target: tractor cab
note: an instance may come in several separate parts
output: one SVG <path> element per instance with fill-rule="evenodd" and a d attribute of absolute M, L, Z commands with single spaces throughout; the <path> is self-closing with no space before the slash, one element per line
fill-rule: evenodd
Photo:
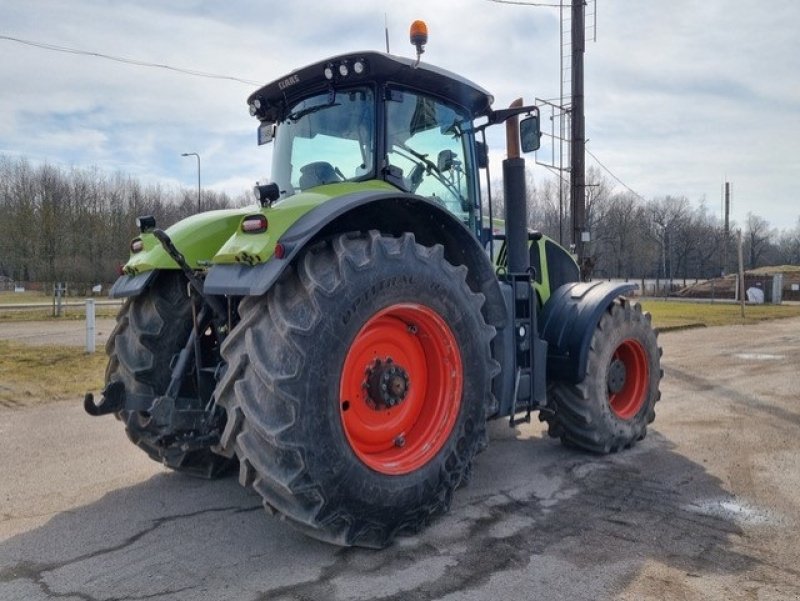
<path fill-rule="evenodd" d="M 499 119 L 491 107 L 493 98 L 485 89 L 455 74 L 433 66 L 378 52 L 359 52 L 330 58 L 298 70 L 259 89 L 248 100 L 251 114 L 259 119 L 259 144 L 273 142 L 272 177 L 275 186 L 261 188 L 270 201 L 278 201 L 318 187 L 346 182 L 385 181 L 401 191 L 424 197 L 444 207 L 477 234 L 479 230 L 481 205 L 479 196 L 478 165 L 485 166 L 485 143 L 481 153 L 477 152 L 475 132 Z M 524 107 L 527 112 L 535 111 L 534 107 Z M 475 125 L 485 117 L 484 125 Z"/>

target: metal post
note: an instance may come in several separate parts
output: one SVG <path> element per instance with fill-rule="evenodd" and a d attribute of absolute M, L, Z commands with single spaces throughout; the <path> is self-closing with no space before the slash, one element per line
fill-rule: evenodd
<path fill-rule="evenodd" d="M 86 352 L 91 354 L 95 352 L 95 333 L 96 329 L 95 308 L 95 299 L 86 299 L 85 316 L 86 314 Z"/>
<path fill-rule="evenodd" d="M 559 40 L 560 46 L 560 105 L 559 128 L 559 169 L 558 174 L 559 178 L 558 182 L 559 188 L 559 244 L 563 246 L 564 189 L 564 180 L 563 176 L 564 170 L 564 158 L 565 118 L 566 115 L 564 97 L 564 0 L 560 0 L 560 20 L 559 18 L 560 36 Z"/>
<path fill-rule="evenodd" d="M 199 153 L 192 153 L 182 153 L 181 157 L 182 156 L 195 156 L 197 160 L 197 178 L 198 182 L 197 187 L 197 209 L 198 213 L 201 212 L 201 163 Z"/>
<path fill-rule="evenodd" d="M 54 295 L 54 317 L 61 317 L 63 312 L 62 304 L 65 287 L 59 282 L 55 284 Z"/>
<path fill-rule="evenodd" d="M 737 232 L 738 262 L 738 288 L 741 310 L 741 317 L 745 318 L 745 288 L 744 273 L 743 256 L 742 233 L 740 228 Z"/>

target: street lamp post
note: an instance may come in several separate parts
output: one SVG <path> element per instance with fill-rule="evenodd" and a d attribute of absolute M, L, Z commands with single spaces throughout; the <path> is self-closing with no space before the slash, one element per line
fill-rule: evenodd
<path fill-rule="evenodd" d="M 198 213 L 201 212 L 201 169 L 200 154 L 192 152 L 194 153 L 181 153 L 183 157 L 191 156 L 195 156 L 197 160 L 197 176 L 198 180 L 197 189 L 197 209 Z"/>

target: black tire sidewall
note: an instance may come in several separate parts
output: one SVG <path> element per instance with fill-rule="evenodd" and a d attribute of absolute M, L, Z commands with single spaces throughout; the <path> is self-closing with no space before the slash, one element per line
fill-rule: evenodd
<path fill-rule="evenodd" d="M 345 269 L 345 285 L 341 293 L 329 297 L 319 296 L 316 300 L 322 313 L 331 316 L 313 335 L 315 340 L 306 357 L 308 366 L 321 366 L 316 378 L 306 376 L 304 399 L 319 399 L 319 410 L 309 408 L 297 417 L 302 438 L 315 443 L 304 448 L 305 464 L 310 476 L 326 491 L 328 505 L 332 507 L 346 506 L 350 512 L 362 516 L 399 507 L 424 508 L 423 495 L 439 496 L 443 488 L 450 492 L 458 483 L 477 448 L 479 424 L 485 419 L 483 392 L 489 389 L 484 353 L 489 354 L 488 346 L 482 337 L 484 325 L 478 309 L 474 307 L 463 279 L 445 271 L 444 259 L 425 261 L 412 252 L 401 260 L 397 257 L 386 257 L 369 270 Z M 457 420 L 447 441 L 433 459 L 415 471 L 402 475 L 387 475 L 371 469 L 356 456 L 346 436 L 340 413 L 340 379 L 347 352 L 364 324 L 380 310 L 401 303 L 421 304 L 433 310 L 447 323 L 459 347 L 464 377 L 461 403 Z M 413 255 L 413 265 L 407 260 Z"/>
<path fill-rule="evenodd" d="M 660 376 L 660 365 L 655 334 L 641 312 L 632 311 L 623 319 L 621 324 L 614 324 L 610 316 L 604 318 L 595 334 L 592 345 L 596 352 L 587 368 L 586 380 L 589 386 L 589 399 L 601 399 L 601 401 L 591 403 L 595 419 L 602 425 L 599 429 L 616 442 L 634 442 L 644 434 L 651 413 L 657 400 Z M 639 343 L 646 353 L 648 368 L 648 381 L 646 397 L 635 415 L 627 419 L 621 417 L 615 413 L 609 402 L 607 384 L 607 379 L 614 352 L 625 340 L 633 340 Z"/>
<path fill-rule="evenodd" d="M 127 300 L 117 316 L 117 324 L 106 346 L 109 362 L 106 369 L 106 382 L 121 381 L 127 391 L 141 395 L 159 396 L 165 392 L 172 375 L 172 359 L 185 345 L 192 328 L 192 316 L 191 301 L 187 293 L 187 279 L 178 271 L 159 271 L 150 286 L 139 295 Z M 158 432 L 150 431 L 141 412 L 122 409 L 114 415 L 125 424 L 127 437 L 152 459 L 179 471 L 205 478 L 210 478 L 222 475 L 235 463 L 214 453 L 208 448 L 185 451 L 180 441 L 164 441 Z"/>

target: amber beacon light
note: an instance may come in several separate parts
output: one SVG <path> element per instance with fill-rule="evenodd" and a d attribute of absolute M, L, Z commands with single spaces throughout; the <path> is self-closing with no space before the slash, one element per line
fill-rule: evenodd
<path fill-rule="evenodd" d="M 415 46 L 417 54 L 417 61 L 415 66 L 419 64 L 421 54 L 424 53 L 424 47 L 428 40 L 428 31 L 427 26 L 423 20 L 416 20 L 411 24 L 410 31 L 410 42 Z"/>

